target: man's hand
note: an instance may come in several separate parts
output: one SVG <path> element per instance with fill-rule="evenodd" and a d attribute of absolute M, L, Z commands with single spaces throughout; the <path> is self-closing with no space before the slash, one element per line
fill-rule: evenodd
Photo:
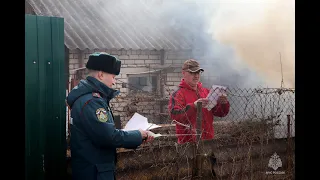
<path fill-rule="evenodd" d="M 218 103 L 223 104 L 227 104 L 228 101 L 226 96 L 220 96 L 217 101 Z"/>
<path fill-rule="evenodd" d="M 195 107 L 197 107 L 197 102 L 202 102 L 202 106 L 203 108 L 206 107 L 209 101 L 207 98 L 201 98 L 197 100 L 194 102 Z"/>
<path fill-rule="evenodd" d="M 153 141 L 154 137 L 150 135 L 149 134 L 150 131 L 147 131 L 139 129 L 140 132 L 142 136 L 142 140 L 143 139 L 145 143 L 152 141 Z"/>

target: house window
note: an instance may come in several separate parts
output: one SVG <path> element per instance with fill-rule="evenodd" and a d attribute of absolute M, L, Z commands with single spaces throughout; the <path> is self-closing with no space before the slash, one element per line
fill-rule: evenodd
<path fill-rule="evenodd" d="M 142 92 L 157 93 L 158 87 L 158 79 L 159 79 L 157 75 L 155 74 L 146 74 L 142 75 L 138 75 L 130 76 L 128 78 L 128 89 L 130 93 L 138 92 Z"/>

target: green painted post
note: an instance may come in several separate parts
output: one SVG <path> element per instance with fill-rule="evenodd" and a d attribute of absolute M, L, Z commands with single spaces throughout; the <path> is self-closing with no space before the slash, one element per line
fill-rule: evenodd
<path fill-rule="evenodd" d="M 51 123 L 50 127 L 51 132 L 47 134 L 50 140 L 51 144 L 50 148 L 52 157 L 51 155 L 52 160 L 51 167 L 54 171 L 51 175 L 57 178 L 62 178 L 66 176 L 67 169 L 66 160 L 66 150 L 67 146 L 66 141 L 66 106 L 65 102 L 66 94 L 66 84 L 64 63 L 65 59 L 64 48 L 64 22 L 62 18 L 51 17 L 52 44 L 52 59 L 51 74 L 47 76 L 52 78 L 51 82 L 52 84 L 51 90 L 49 96 L 52 98 L 51 119 L 48 123 Z"/>
<path fill-rule="evenodd" d="M 40 137 L 42 136 L 41 132 L 41 128 L 39 108 L 39 69 L 38 48 L 38 44 L 37 40 L 38 36 L 37 27 L 37 16 L 32 16 L 26 15 L 25 20 L 25 74 L 26 72 L 25 81 L 25 94 L 26 102 L 25 100 L 26 122 L 26 137 L 25 135 L 26 143 L 26 179 L 31 179 L 37 180 L 43 179 L 42 167 L 41 146 Z"/>
<path fill-rule="evenodd" d="M 64 18 L 38 16 L 30 15 L 25 15 L 25 91 L 25 101 L 26 123 L 25 139 L 26 143 L 25 148 L 25 159 L 26 171 L 25 175 L 26 179 L 35 180 L 39 180 L 52 178 L 63 179 L 66 175 L 66 136 L 65 131 L 66 115 L 64 98 L 65 100 L 65 95 L 64 56 Z"/>

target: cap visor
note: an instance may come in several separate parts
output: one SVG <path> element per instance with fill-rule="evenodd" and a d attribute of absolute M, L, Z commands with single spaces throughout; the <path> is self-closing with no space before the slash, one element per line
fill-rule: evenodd
<path fill-rule="evenodd" d="M 197 68 L 193 69 L 188 69 L 189 72 L 194 72 L 203 71 L 201 72 L 205 71 L 201 68 Z"/>

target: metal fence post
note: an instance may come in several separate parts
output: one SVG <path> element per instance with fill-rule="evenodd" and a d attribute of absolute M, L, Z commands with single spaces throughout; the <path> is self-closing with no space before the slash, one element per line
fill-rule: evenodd
<path fill-rule="evenodd" d="M 287 115 L 287 168 L 288 173 L 291 172 L 292 162 L 292 154 L 291 156 L 292 149 L 291 144 L 292 146 L 291 139 L 291 120 L 290 115 Z"/>

